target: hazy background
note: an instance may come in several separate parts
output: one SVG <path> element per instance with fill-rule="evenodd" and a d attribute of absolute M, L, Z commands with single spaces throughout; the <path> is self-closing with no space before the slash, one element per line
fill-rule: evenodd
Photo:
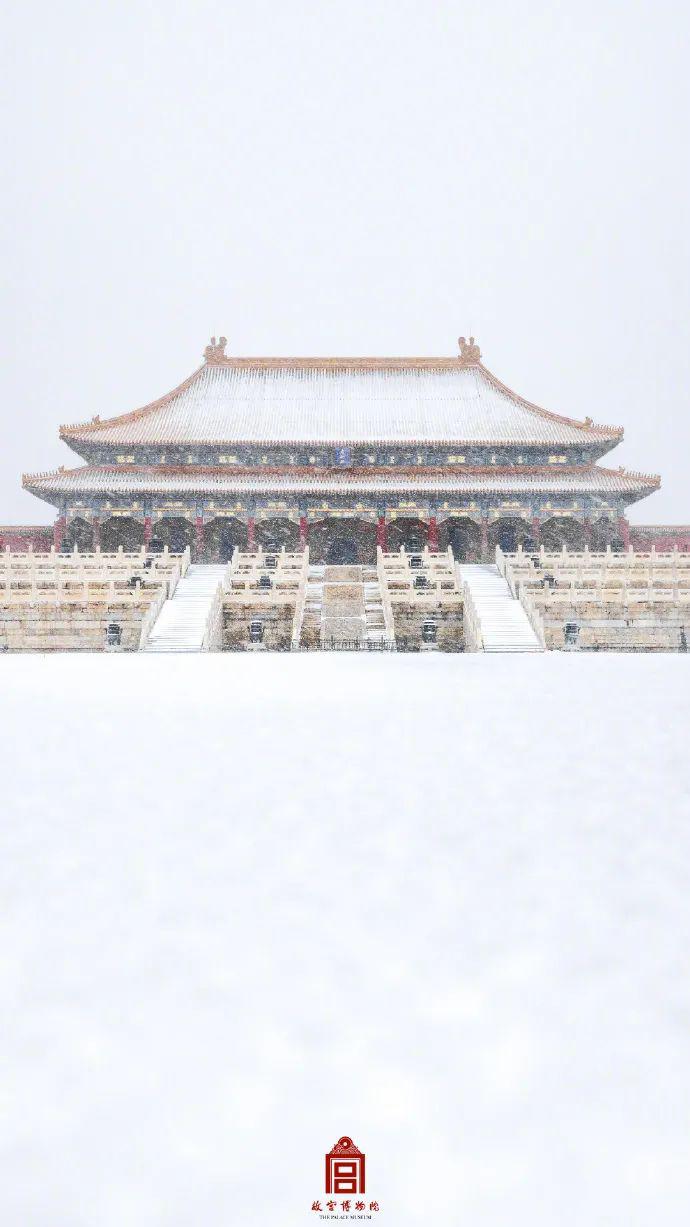
<path fill-rule="evenodd" d="M 127 411 L 165 392 L 195 368 L 210 333 L 226 333 L 231 352 L 245 354 L 453 354 L 459 332 L 475 331 L 489 368 L 524 395 L 563 413 L 626 426 L 626 441 L 613 462 L 663 474 L 663 491 L 631 510 L 638 522 L 690 521 L 688 481 L 688 157 L 690 114 L 688 18 L 680 2 L 472 3 L 395 0 L 247 0 L 243 3 L 24 3 L 11 4 L 0 80 L 7 123 L 3 196 L 2 407 L 5 419 L 0 465 L 0 523 L 53 520 L 53 510 L 20 490 L 20 473 L 71 463 L 71 452 L 57 440 L 58 424 Z"/>

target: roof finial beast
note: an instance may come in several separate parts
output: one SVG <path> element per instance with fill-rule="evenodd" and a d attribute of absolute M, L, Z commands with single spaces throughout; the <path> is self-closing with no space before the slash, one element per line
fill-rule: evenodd
<path fill-rule="evenodd" d="M 477 365 L 481 359 L 481 352 L 479 347 L 475 342 L 475 338 L 471 335 L 468 341 L 464 336 L 460 336 L 458 341 L 460 352 L 459 359 L 461 364 L 465 366 Z"/>
<path fill-rule="evenodd" d="M 205 346 L 204 356 L 207 363 L 217 363 L 222 362 L 225 358 L 225 348 L 227 344 L 227 338 L 223 336 L 219 337 L 217 342 L 215 336 L 213 336 L 209 345 Z"/>

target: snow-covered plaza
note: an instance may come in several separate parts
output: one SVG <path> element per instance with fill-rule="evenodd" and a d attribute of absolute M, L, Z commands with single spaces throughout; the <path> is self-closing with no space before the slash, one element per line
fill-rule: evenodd
<path fill-rule="evenodd" d="M 0 1221 L 8 1227 L 297 1227 L 319 1221 L 311 1202 L 323 1196 L 323 1155 L 344 1132 L 367 1154 L 367 1188 L 390 1227 L 470 1223 L 474 1227 L 681 1227 L 690 1215 L 690 860 L 690 663 L 686 656 L 549 654 L 521 656 L 314 653 L 305 655 L 6 656 L 2 662 L 2 1075 Z"/>

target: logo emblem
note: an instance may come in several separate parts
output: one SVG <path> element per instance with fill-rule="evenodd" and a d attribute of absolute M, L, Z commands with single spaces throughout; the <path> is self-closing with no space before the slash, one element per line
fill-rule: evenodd
<path fill-rule="evenodd" d="M 348 1136 L 342 1136 L 325 1157 L 325 1174 L 326 1194 L 349 1194 L 356 1195 L 365 1193 L 365 1156 Z"/>

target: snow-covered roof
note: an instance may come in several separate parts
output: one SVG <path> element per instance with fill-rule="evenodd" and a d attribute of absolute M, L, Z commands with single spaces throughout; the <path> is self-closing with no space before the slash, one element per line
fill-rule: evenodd
<path fill-rule="evenodd" d="M 60 428 L 66 441 L 122 445 L 223 443 L 300 444 L 404 443 L 593 445 L 620 440 L 623 430 L 562 417 L 531 404 L 502 384 L 480 363 L 478 346 L 466 347 L 457 358 L 228 358 L 216 344 L 207 347 L 205 364 L 169 394 L 139 410 L 110 419 Z"/>
<path fill-rule="evenodd" d="M 592 466 L 553 468 L 516 467 L 509 470 L 488 468 L 399 469 L 363 468 L 355 469 L 291 468 L 280 469 L 261 467 L 239 469 L 232 466 L 205 467 L 199 466 L 91 466 L 23 477 L 23 486 L 44 497 L 87 494 L 151 494 L 260 495 L 274 493 L 281 495 L 356 495 L 417 492 L 426 494 L 506 492 L 605 493 L 643 496 L 659 486 L 659 477 Z"/>

